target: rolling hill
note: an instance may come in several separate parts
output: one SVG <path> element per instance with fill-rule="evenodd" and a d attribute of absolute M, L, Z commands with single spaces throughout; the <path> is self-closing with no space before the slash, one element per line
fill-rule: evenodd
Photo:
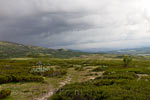
<path fill-rule="evenodd" d="M 20 44 L 11 42 L 1 41 L 0 42 L 0 58 L 5 58 L 20 57 L 55 57 L 62 58 L 75 57 L 79 56 L 83 54 L 88 54 L 86 53 L 80 52 L 64 49 L 53 49 L 41 47 L 36 46 L 32 46 Z"/>

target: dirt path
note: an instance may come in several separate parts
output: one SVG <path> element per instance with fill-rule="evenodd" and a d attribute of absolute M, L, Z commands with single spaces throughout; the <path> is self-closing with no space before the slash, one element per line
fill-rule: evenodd
<path fill-rule="evenodd" d="M 60 84 L 58 88 L 54 89 L 50 89 L 50 91 L 46 94 L 41 97 L 33 99 L 34 100 L 46 100 L 54 94 L 55 92 L 56 91 L 60 88 L 64 86 L 70 82 L 71 81 L 71 77 L 68 75 L 66 79 L 63 81 L 58 84 Z"/>
<path fill-rule="evenodd" d="M 98 74 L 98 76 L 89 76 L 88 79 L 92 79 L 93 80 L 97 77 L 99 77 L 103 75 L 104 73 L 104 71 L 100 71 L 102 72 L 90 72 L 93 74 Z"/>
<path fill-rule="evenodd" d="M 80 76 L 80 75 L 85 77 L 84 73 L 80 74 L 77 72 L 73 70 L 74 71 L 71 70 L 69 74 L 68 72 L 68 75 L 64 81 L 60 82 L 58 88 L 54 89 L 55 88 L 48 90 L 50 91 L 46 94 L 38 98 L 32 99 L 35 100 L 46 100 L 50 97 L 59 89 L 67 84 L 68 84 L 72 81 L 70 80 L 74 80 L 76 78 L 80 78 L 77 76 Z M 89 76 L 90 77 L 86 77 L 86 79 L 82 79 L 81 77 L 82 82 L 83 80 L 86 81 L 92 79 L 94 79 L 98 76 Z M 99 76 L 102 76 L 104 72 L 99 72 L 98 75 Z M 88 70 L 87 73 L 89 72 Z M 78 80 L 77 82 L 79 82 Z M 77 75 L 77 74 L 78 74 L 79 75 Z M 77 77 L 74 77 L 75 76 Z"/>
<path fill-rule="evenodd" d="M 147 74 L 137 74 L 138 78 L 137 80 L 139 80 L 143 77 L 145 77 L 149 75 Z"/>

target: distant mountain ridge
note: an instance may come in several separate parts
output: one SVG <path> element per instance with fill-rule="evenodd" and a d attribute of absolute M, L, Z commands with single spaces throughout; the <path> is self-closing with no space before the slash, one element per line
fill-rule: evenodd
<path fill-rule="evenodd" d="M 33 46 L 21 44 L 17 43 L 4 41 L 0 41 L 0 58 L 4 58 L 19 57 L 60 57 L 58 58 L 62 57 L 60 58 L 74 57 L 79 56 L 83 54 L 84 54 L 86 53 L 74 51 L 65 49 L 53 49 L 36 46 Z"/>

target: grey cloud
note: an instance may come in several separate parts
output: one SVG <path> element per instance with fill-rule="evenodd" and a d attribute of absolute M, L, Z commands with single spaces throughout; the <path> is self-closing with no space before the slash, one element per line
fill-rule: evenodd
<path fill-rule="evenodd" d="M 73 18 L 78 17 L 77 15 L 64 13 L 47 13 L 45 14 L 41 13 L 43 14 L 33 15 L 35 16 L 24 17 L 13 19 L 9 21 L 4 21 L 4 22 L 0 24 L 1 26 L 1 30 L 0 39 L 5 39 L 3 38 L 10 39 L 22 39 L 26 36 L 27 37 L 32 37 L 35 39 L 37 38 L 39 40 L 41 38 L 41 39 L 45 39 L 47 37 L 51 36 L 53 34 L 61 34 L 62 32 L 77 31 L 81 30 L 85 30 L 92 27 L 87 23 L 81 23 L 83 22 L 74 23 L 68 21 L 72 19 L 72 17 L 73 15 Z M 81 16 L 80 14 L 79 18 Z M 29 40 L 32 41 L 32 40 L 33 39 Z M 40 36 L 42 37 L 38 37 Z M 35 36 L 36 38 L 34 38 Z"/>
<path fill-rule="evenodd" d="M 117 0 L 113 1 L 107 0 L 76 0 L 72 1 L 68 0 L 29 0 L 31 1 L 23 0 L 0 0 L 0 40 L 4 40 L 8 41 L 19 42 L 27 44 L 37 45 L 41 46 L 57 48 L 61 47 L 66 48 L 82 49 L 87 48 L 112 48 L 111 44 L 118 48 L 128 47 L 135 47 L 138 45 L 134 45 L 137 39 L 139 44 L 138 46 L 143 44 L 148 46 L 148 38 L 150 38 L 149 29 L 149 16 L 144 14 L 146 8 L 146 13 L 150 14 L 150 7 L 146 4 L 150 3 L 148 0 Z M 146 43 L 143 39 L 147 38 Z M 129 43 L 132 41 L 133 44 Z"/>

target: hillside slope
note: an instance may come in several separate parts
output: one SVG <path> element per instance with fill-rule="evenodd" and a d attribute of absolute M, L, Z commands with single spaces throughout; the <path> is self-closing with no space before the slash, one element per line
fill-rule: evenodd
<path fill-rule="evenodd" d="M 42 48 L 44 47 L 33 46 L 25 45 L 16 43 L 8 42 L 0 41 L 0 58 L 4 58 L 19 57 L 54 57 L 63 58 L 74 57 L 79 56 L 83 54 L 84 54 L 86 53 L 72 51 L 72 50 L 59 49 L 55 50 L 57 49 Z"/>

